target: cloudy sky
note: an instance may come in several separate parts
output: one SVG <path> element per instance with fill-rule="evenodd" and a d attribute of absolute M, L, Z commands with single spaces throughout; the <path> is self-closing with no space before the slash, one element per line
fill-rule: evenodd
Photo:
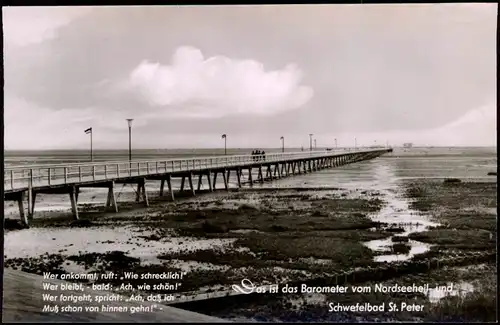
<path fill-rule="evenodd" d="M 453 4 L 383 5 L 198 6 L 130 7 L 3 7 L 5 82 L 5 149 L 87 148 L 89 140 L 83 129 L 94 127 L 94 148 L 125 148 L 129 145 L 126 118 L 133 118 L 133 147 L 139 148 L 221 147 L 221 134 L 226 133 L 229 147 L 279 147 L 281 135 L 291 147 L 308 146 L 309 133 L 313 133 L 319 146 L 332 146 L 336 137 L 340 145 L 353 145 L 355 136 L 359 145 L 412 142 L 421 145 L 496 145 L 496 4 Z"/>

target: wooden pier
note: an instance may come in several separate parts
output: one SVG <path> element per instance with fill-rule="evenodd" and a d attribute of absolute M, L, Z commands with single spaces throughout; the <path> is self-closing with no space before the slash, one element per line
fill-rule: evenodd
<path fill-rule="evenodd" d="M 10 167 L 5 168 L 4 181 L 4 200 L 9 201 L 17 201 L 21 220 L 27 226 L 33 217 L 37 194 L 62 194 L 69 195 L 74 219 L 79 220 L 77 204 L 80 188 L 108 188 L 106 208 L 118 213 L 115 191 L 116 184 L 132 184 L 137 187 L 136 201 L 149 205 L 148 195 L 145 184 L 148 180 L 160 181 L 160 196 L 165 196 L 165 184 L 171 201 L 175 199 L 175 190 L 172 185 L 172 178 L 181 179 L 179 192 L 189 191 L 193 196 L 206 184 L 209 191 L 215 191 L 219 176 L 225 190 L 229 190 L 229 180 L 231 176 L 236 177 L 238 188 L 246 183 L 251 186 L 255 183 L 261 183 L 289 176 L 303 174 L 375 158 L 388 152 L 392 152 L 391 148 L 384 149 L 329 151 L 318 151 L 256 155 L 201 157 L 153 161 L 120 161 L 80 164 L 38 165 Z M 27 200 L 27 214 L 24 204 Z M 197 187 L 194 186 L 197 177 Z"/>

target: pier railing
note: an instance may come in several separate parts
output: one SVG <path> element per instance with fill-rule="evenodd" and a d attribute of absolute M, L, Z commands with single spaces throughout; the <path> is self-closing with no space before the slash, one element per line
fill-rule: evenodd
<path fill-rule="evenodd" d="M 189 171 L 195 171 L 204 169 L 242 166 L 260 162 L 277 162 L 316 157 L 326 157 L 345 153 L 333 151 L 311 151 L 307 152 L 281 153 L 271 153 L 264 155 L 239 155 L 229 156 L 199 157 L 176 159 L 145 161 L 112 161 L 95 163 L 75 164 L 76 163 L 8 167 L 4 169 L 4 187 L 5 191 L 14 190 L 20 190 L 31 187 L 40 187 L 65 184 L 75 184 L 85 182 L 108 180 L 137 176 L 147 176 L 166 173 Z M 369 151 L 373 150 L 364 150 L 356 152 Z"/>

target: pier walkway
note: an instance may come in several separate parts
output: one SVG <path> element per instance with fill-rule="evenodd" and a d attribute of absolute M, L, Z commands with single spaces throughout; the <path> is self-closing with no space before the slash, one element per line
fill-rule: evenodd
<path fill-rule="evenodd" d="M 164 196 L 165 183 L 171 200 L 175 198 L 172 179 L 177 177 L 181 180 L 179 192 L 188 191 L 194 196 L 202 187 L 205 180 L 209 191 L 216 189 L 217 176 L 221 176 L 225 190 L 229 190 L 228 182 L 233 171 L 239 188 L 246 183 L 251 186 L 257 182 L 261 183 L 288 176 L 312 172 L 323 169 L 336 167 L 351 163 L 372 159 L 391 151 L 391 147 L 365 150 L 317 151 L 267 154 L 263 156 L 249 155 L 202 157 L 149 161 L 118 161 L 78 164 L 38 165 L 7 167 L 4 173 L 4 200 L 18 202 L 21 219 L 26 226 L 33 215 L 37 194 L 69 194 L 74 219 L 78 219 L 78 196 L 80 188 L 91 187 L 108 188 L 106 208 L 118 212 L 114 188 L 116 184 L 133 184 L 137 186 L 136 201 L 149 205 L 145 183 L 149 180 L 160 181 L 160 196 Z M 25 214 L 24 203 L 27 197 L 28 211 Z M 195 177 L 199 177 L 196 188 L 193 183 Z"/>

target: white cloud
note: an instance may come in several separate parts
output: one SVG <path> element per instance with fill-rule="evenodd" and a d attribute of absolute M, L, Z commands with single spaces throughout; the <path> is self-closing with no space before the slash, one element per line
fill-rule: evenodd
<path fill-rule="evenodd" d="M 57 28 L 61 27 L 68 24 L 73 20 L 82 15 L 87 13 L 92 9 L 89 7 L 80 7 L 76 6 L 70 7 L 50 7 L 3 7 L 3 22 L 4 40 L 7 47 L 18 47 L 40 42 L 55 37 Z"/>
<path fill-rule="evenodd" d="M 128 82 L 129 89 L 135 90 L 151 107 L 162 107 L 164 116 L 217 117 L 236 114 L 243 114 L 268 115 L 288 110 L 299 108 L 310 100 L 313 95 L 312 88 L 301 85 L 302 73 L 297 66 L 290 64 L 281 70 L 271 71 L 265 71 L 261 63 L 251 60 L 236 60 L 221 56 L 217 56 L 205 59 L 200 50 L 192 47 L 179 47 L 173 56 L 171 65 L 163 66 L 158 63 L 143 61 L 131 72 Z"/>

